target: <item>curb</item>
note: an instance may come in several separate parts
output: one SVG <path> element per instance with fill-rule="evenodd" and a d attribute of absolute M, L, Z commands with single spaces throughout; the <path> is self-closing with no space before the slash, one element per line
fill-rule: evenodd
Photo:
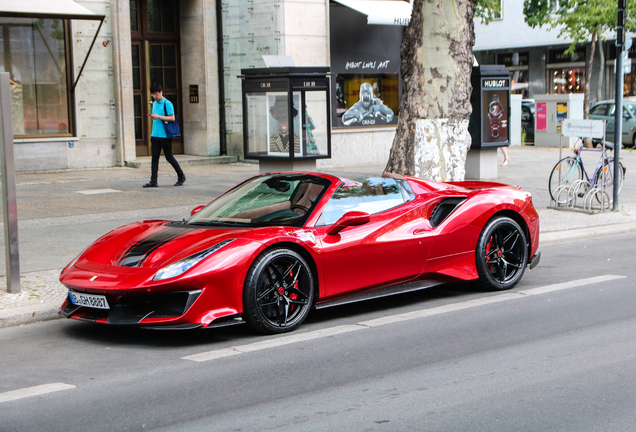
<path fill-rule="evenodd" d="M 567 241 L 580 240 L 592 238 L 632 232 L 636 232 L 636 222 L 629 223 L 624 223 L 620 224 L 606 225 L 559 231 L 540 233 L 540 246 L 559 243 Z"/>
<path fill-rule="evenodd" d="M 38 305 L 41 307 L 36 307 L 26 306 L 7 310 L 0 314 L 0 328 L 20 326 L 23 325 L 63 318 L 58 314 L 61 303 L 56 302 L 55 306 L 48 304 Z"/>

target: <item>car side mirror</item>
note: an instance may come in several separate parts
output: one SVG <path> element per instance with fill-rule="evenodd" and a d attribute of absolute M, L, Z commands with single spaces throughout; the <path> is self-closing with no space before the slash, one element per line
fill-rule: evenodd
<path fill-rule="evenodd" d="M 201 206 L 195 207 L 195 208 L 191 210 L 191 216 L 195 214 L 201 210 L 201 209 L 205 207 L 204 205 L 199 205 Z"/>
<path fill-rule="evenodd" d="M 350 211 L 342 216 L 339 220 L 337 220 L 327 232 L 327 234 L 332 236 L 337 234 L 345 228 L 353 226 L 358 226 L 366 224 L 370 222 L 370 216 L 368 213 L 359 211 Z"/>

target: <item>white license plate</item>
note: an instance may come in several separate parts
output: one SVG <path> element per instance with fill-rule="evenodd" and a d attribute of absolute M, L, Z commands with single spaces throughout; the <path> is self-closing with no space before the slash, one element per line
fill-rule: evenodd
<path fill-rule="evenodd" d="M 102 309 L 109 309 L 109 305 L 105 296 L 101 295 L 71 292 L 69 290 L 69 297 L 72 303 L 79 306 Z"/>

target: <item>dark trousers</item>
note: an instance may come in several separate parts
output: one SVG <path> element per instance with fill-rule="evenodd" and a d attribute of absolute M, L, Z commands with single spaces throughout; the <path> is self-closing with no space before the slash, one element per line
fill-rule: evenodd
<path fill-rule="evenodd" d="M 165 138 L 151 137 L 151 153 L 152 157 L 151 170 L 151 177 L 150 181 L 153 183 L 157 183 L 158 172 L 160 155 L 162 150 L 167 161 L 172 165 L 177 175 L 179 180 L 185 179 L 182 169 L 173 155 L 172 144 L 172 138 Z"/>

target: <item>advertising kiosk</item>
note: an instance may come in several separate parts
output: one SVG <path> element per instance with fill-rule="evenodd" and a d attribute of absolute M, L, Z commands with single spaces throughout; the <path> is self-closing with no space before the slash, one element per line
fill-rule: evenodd
<path fill-rule="evenodd" d="M 562 133 L 561 133 L 563 121 L 567 119 L 580 120 L 584 118 L 584 94 L 580 93 L 578 94 L 563 94 L 535 95 L 535 146 L 543 146 L 558 147 L 562 144 L 570 148 L 574 146 L 576 138 L 571 136 L 561 142 Z"/>
<path fill-rule="evenodd" d="M 243 134 L 245 159 L 258 159 L 260 172 L 281 171 L 316 171 L 316 159 L 331 158 L 330 88 L 329 67 L 282 67 L 278 68 L 242 69 Z"/>
<path fill-rule="evenodd" d="M 473 67 L 471 81 L 473 88 L 471 96 L 472 112 L 469 125 L 469 130 L 472 140 L 471 148 L 468 153 L 466 164 L 466 178 L 475 179 L 497 178 L 497 147 L 510 145 L 510 129 L 509 125 L 510 107 L 511 73 L 505 70 L 505 65 L 485 65 L 483 66 Z"/>

